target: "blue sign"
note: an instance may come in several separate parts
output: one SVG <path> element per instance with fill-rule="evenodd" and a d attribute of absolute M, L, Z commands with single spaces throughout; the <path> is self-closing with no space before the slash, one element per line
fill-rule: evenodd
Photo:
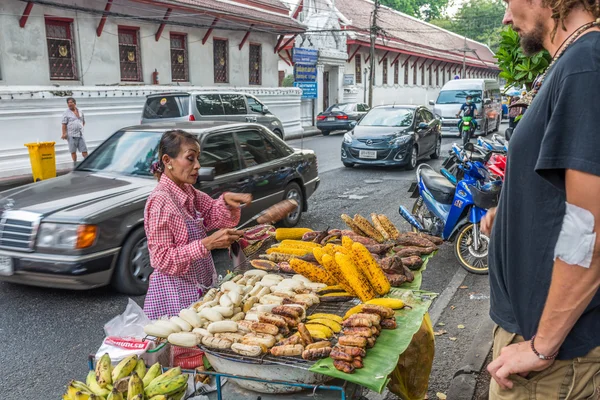
<path fill-rule="evenodd" d="M 315 99 L 318 97 L 317 88 L 317 82 L 294 82 L 294 86 L 299 88 L 302 89 L 303 93 L 302 94 L 302 98 L 309 99 Z"/>
<path fill-rule="evenodd" d="M 294 63 L 315 64 L 317 63 L 318 55 L 318 50 L 309 49 L 303 48 L 298 48 L 294 47 L 293 50 L 292 60 Z"/>
<path fill-rule="evenodd" d="M 299 82 L 312 82 L 316 81 L 317 77 L 317 69 L 316 65 L 304 64 L 296 63 L 294 66 L 294 81 Z"/>

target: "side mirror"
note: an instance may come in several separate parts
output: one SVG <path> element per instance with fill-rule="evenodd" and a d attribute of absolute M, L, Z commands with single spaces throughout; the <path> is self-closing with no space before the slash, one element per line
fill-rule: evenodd
<path fill-rule="evenodd" d="M 265 114 L 269 113 L 269 108 L 265 105 L 263 105 L 262 112 Z"/>
<path fill-rule="evenodd" d="M 435 104 L 434 100 L 429 100 L 429 105 L 434 106 Z"/>
<path fill-rule="evenodd" d="M 201 167 L 198 172 L 198 175 L 197 182 L 212 181 L 214 180 L 215 176 L 215 168 L 213 167 Z"/>
<path fill-rule="evenodd" d="M 466 150 L 472 152 L 475 150 L 474 144 L 470 142 L 468 142 L 463 146 L 464 150 Z"/>
<path fill-rule="evenodd" d="M 418 130 L 424 130 L 429 128 L 429 125 L 427 123 L 423 122 L 422 122 L 418 124 Z"/>
<path fill-rule="evenodd" d="M 484 100 L 484 104 L 487 105 L 491 104 L 492 100 L 488 98 L 487 98 L 485 99 Z"/>

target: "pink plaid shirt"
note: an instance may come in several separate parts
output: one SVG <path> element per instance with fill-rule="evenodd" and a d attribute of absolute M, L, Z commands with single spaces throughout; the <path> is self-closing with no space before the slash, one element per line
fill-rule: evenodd
<path fill-rule="evenodd" d="M 235 227 L 239 223 L 241 213 L 240 209 L 232 209 L 224 202 L 223 195 L 215 200 L 206 194 L 195 189 L 192 185 L 186 184 L 182 190 L 171 180 L 163 174 L 157 186 L 150 195 L 147 201 L 144 214 L 145 220 L 144 224 L 147 237 L 151 265 L 155 270 L 167 275 L 182 276 L 188 271 L 193 261 L 206 257 L 212 256 L 200 240 L 189 242 L 188 234 L 183 213 L 190 219 L 199 214 L 204 220 L 204 225 L 207 232 L 212 230 Z"/>

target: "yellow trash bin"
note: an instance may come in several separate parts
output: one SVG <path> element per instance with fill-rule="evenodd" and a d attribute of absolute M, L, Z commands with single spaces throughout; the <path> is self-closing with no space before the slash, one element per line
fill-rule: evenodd
<path fill-rule="evenodd" d="M 24 145 L 28 148 L 32 170 L 33 179 L 35 182 L 46 179 L 56 177 L 56 167 L 54 142 L 38 142 L 36 143 L 28 143 Z"/>

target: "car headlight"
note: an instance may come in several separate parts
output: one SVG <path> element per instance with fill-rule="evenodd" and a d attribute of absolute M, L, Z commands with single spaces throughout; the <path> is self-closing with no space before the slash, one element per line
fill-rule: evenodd
<path fill-rule="evenodd" d="M 400 145 L 408 143 L 411 139 L 411 136 L 409 135 L 402 135 L 394 138 L 388 143 L 391 145 Z"/>
<path fill-rule="evenodd" d="M 351 136 L 350 132 L 346 132 L 348 133 L 345 133 L 343 139 L 344 143 L 349 144 L 351 144 L 353 141 L 352 134 Z"/>
<path fill-rule="evenodd" d="M 272 120 L 271 125 L 276 126 L 277 126 L 279 125 L 278 121 L 273 121 Z"/>
<path fill-rule="evenodd" d="M 81 225 L 53 223 L 41 223 L 37 237 L 37 246 L 41 248 L 66 249 L 72 250 L 86 248 L 91 246 L 95 243 L 97 235 L 97 227 L 94 225 Z"/>

